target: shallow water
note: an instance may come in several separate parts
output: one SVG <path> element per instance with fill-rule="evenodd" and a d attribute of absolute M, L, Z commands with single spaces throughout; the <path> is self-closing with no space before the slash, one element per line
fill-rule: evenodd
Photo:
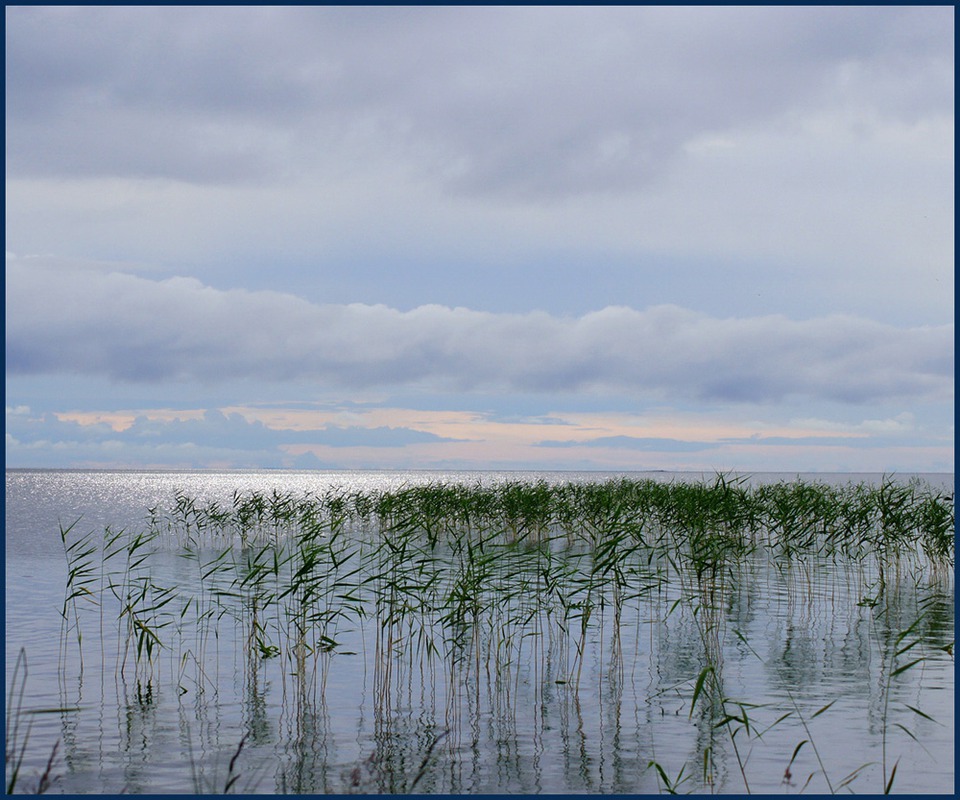
<path fill-rule="evenodd" d="M 221 791 L 234 777 L 233 792 L 400 792 L 414 783 L 417 793 L 656 793 L 665 787 L 654 761 L 681 792 L 797 792 L 847 788 L 860 793 L 882 792 L 884 771 L 898 763 L 894 792 L 954 792 L 954 664 L 952 654 L 937 648 L 954 640 L 953 574 L 914 573 L 888 576 L 884 606 L 863 603 L 875 593 L 875 573 L 870 564 L 807 559 L 784 565 L 757 554 L 700 607 L 681 601 L 691 587 L 667 583 L 624 603 L 621 620 L 594 617 L 578 658 L 579 637 L 541 628 L 543 616 L 521 625 L 500 611 L 467 651 L 418 649 L 442 628 L 434 617 L 425 625 L 393 628 L 395 657 L 374 657 L 384 640 L 372 616 L 341 622 L 335 655 L 317 658 L 316 683 L 296 677 L 283 658 L 247 659 L 242 624 L 226 613 L 215 626 L 193 623 L 190 609 L 176 637 L 171 622 L 163 633 L 167 643 L 149 676 L 125 663 L 116 614 L 85 609 L 82 673 L 76 643 L 69 635 L 61 654 L 61 616 L 67 568 L 58 529 L 80 519 L 76 532 L 143 528 L 149 507 L 171 505 L 177 489 L 201 500 L 228 501 L 234 490 L 321 492 L 328 487 L 373 491 L 417 483 L 600 480 L 613 473 L 235 472 L 228 473 L 7 471 L 6 654 L 8 692 L 20 647 L 28 659 L 24 710 L 61 709 L 33 715 L 22 786 L 29 790 L 59 740 L 52 792 L 79 793 Z M 152 578 L 160 586 L 191 584 L 198 567 L 167 547 L 151 559 Z M 696 681 L 709 661 L 729 715 L 745 715 L 749 728 L 708 711 L 703 693 L 695 706 Z M 890 676 L 897 636 L 922 614 L 923 622 L 901 645 L 916 640 L 918 666 Z M 927 482 L 953 490 L 953 475 L 925 476 Z M 531 603 L 530 587 L 510 601 L 517 610 Z M 505 586 L 521 572 L 494 572 L 491 580 Z M 859 476 L 815 476 L 833 482 L 881 479 Z M 642 477 L 697 480 L 711 476 L 658 474 Z M 760 475 L 754 482 L 792 480 L 797 475 Z"/>

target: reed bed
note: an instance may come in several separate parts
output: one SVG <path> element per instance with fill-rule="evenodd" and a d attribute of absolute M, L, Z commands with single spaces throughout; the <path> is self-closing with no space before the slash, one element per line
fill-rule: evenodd
<path fill-rule="evenodd" d="M 269 665 L 279 663 L 289 756 L 279 769 L 278 786 L 284 791 L 439 791 L 456 784 L 439 766 L 451 771 L 480 712 L 490 713 L 508 728 L 518 704 L 563 691 L 576 711 L 579 688 L 588 680 L 621 685 L 629 668 L 625 628 L 685 615 L 697 631 L 696 667 L 676 689 L 700 732 L 696 757 L 672 771 L 657 757 L 643 765 L 662 791 L 750 789 L 747 751 L 762 739 L 757 707 L 729 696 L 724 684 L 723 643 L 740 632 L 729 630 L 724 610 L 761 561 L 777 566 L 790 602 L 836 590 L 817 575 L 816 563 L 848 564 L 863 605 L 881 609 L 904 573 L 932 582 L 951 579 L 954 556 L 954 497 L 918 482 L 836 487 L 801 481 L 755 486 L 720 474 L 712 482 L 689 483 L 626 479 L 592 483 L 509 482 L 494 486 L 437 483 L 372 493 L 333 490 L 318 494 L 235 493 L 229 503 L 200 501 L 178 492 L 168 507 L 150 509 L 145 530 L 79 534 L 71 527 L 61 531 L 68 568 L 62 613 L 61 662 L 84 668 L 83 652 L 108 623 L 116 627 L 115 673 L 143 696 L 165 681 L 184 693 L 216 693 L 221 662 L 226 655 L 242 663 L 243 681 L 255 696 Z M 318 754 L 328 677 L 338 658 L 353 656 L 357 630 L 373 651 L 362 655 L 372 674 L 378 750 L 346 776 L 330 775 L 306 762 Z M 888 647 L 882 680 L 890 681 L 927 657 L 918 622 L 886 618 Z M 422 731 L 415 755 L 398 746 L 398 710 L 419 703 L 439 704 L 435 725 Z M 805 711 L 794 701 L 768 728 L 792 717 L 807 725 L 829 707 Z M 151 564 L 162 554 L 177 556 L 180 572 L 158 577 Z M 847 789 L 859 775 L 830 777 L 822 761 L 817 768 L 832 791 Z M 785 783 L 790 783 L 799 753 L 817 748 L 811 733 L 786 761 Z M 897 765 L 888 762 L 884 732 L 883 789 L 892 789 Z M 251 722 L 239 748 L 256 745 L 257 727 Z M 228 789 L 237 779 L 236 755 L 228 769 Z"/>

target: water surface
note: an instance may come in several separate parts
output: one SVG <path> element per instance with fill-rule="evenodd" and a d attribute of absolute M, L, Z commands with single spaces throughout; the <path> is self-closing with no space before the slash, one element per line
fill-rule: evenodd
<path fill-rule="evenodd" d="M 116 612 L 85 607 L 83 649 L 60 631 L 67 567 L 59 530 L 76 522 L 75 533 L 146 529 L 149 510 L 172 507 L 177 491 L 203 502 L 228 503 L 235 491 L 321 493 L 332 488 L 370 493 L 439 482 L 488 485 L 519 480 L 559 483 L 621 477 L 624 473 L 408 472 L 132 472 L 8 470 L 6 489 L 6 689 L 22 647 L 28 664 L 24 709 L 60 711 L 32 714 L 23 789 L 42 772 L 55 741 L 60 743 L 51 793 L 168 793 L 224 790 L 276 793 L 404 791 L 455 793 L 657 793 L 676 780 L 678 791 L 763 792 L 883 791 L 883 776 L 898 764 L 893 790 L 952 794 L 954 783 L 954 666 L 952 651 L 938 649 L 954 640 L 953 571 L 914 569 L 887 576 L 883 604 L 870 604 L 877 592 L 876 563 L 830 558 L 778 562 L 761 553 L 741 563 L 735 576 L 702 603 L 690 603 L 691 585 L 648 576 L 658 586 L 626 601 L 615 623 L 608 606 L 596 608 L 585 635 L 548 629 L 549 611 L 521 623 L 511 612 L 536 607 L 536 585 L 521 585 L 528 556 L 517 554 L 516 567 L 493 566 L 488 586 L 517 594 L 483 620 L 466 650 L 443 646 L 437 614 L 385 630 L 370 607 L 366 617 L 342 621 L 335 651 L 318 659 L 313 681 L 299 680 L 281 657 L 248 658 L 244 645 L 249 628 L 226 612 L 217 624 L 196 623 L 194 607 L 163 629 L 164 649 L 148 673 L 134 668 Z M 159 586 L 189 587 L 199 567 L 167 542 L 151 558 L 151 580 Z M 722 723 L 701 696 L 693 703 L 705 664 L 715 665 L 709 679 L 726 711 L 747 720 Z M 882 475 L 750 475 L 752 484 L 801 478 L 831 483 L 880 482 Z M 912 642 L 921 664 L 892 676 L 896 649 Z M 658 480 L 712 480 L 708 474 L 643 473 Z M 925 475 L 925 482 L 953 492 L 953 475 Z M 638 586 L 645 580 L 642 562 L 629 562 Z"/>

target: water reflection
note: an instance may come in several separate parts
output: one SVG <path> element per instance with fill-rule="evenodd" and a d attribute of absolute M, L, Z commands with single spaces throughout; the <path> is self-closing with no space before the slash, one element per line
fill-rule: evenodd
<path fill-rule="evenodd" d="M 156 605 L 170 586 L 193 586 L 198 600 L 174 602 L 151 618 L 149 604 L 139 606 L 142 621 L 164 625 L 164 648 L 142 666 L 123 662 L 130 641 L 118 620 L 88 616 L 101 648 L 86 649 L 79 679 L 75 654 L 58 661 L 60 708 L 56 730 L 44 729 L 39 754 L 52 736 L 61 739 L 65 772 L 58 786 L 64 791 L 154 791 L 221 791 L 228 785 L 259 792 L 648 793 L 667 789 L 726 792 L 839 789 L 850 774 L 854 791 L 880 791 L 899 757 L 899 780 L 921 791 L 953 786 L 953 575 L 907 559 L 883 565 L 840 557 L 784 556 L 760 549 L 736 559 L 712 557 L 687 570 L 664 564 L 659 555 L 634 548 L 612 565 L 624 579 L 603 581 L 588 549 L 487 542 L 482 557 L 442 546 L 404 551 L 402 559 L 389 563 L 365 544 L 374 528 L 359 528 L 340 544 L 324 544 L 324 565 L 311 589 L 310 647 L 282 649 L 280 639 L 299 635 L 292 620 L 307 625 L 294 594 L 282 606 L 269 597 L 291 574 L 280 571 L 256 591 L 232 579 L 258 565 L 253 549 L 221 561 L 216 550 L 195 550 L 189 559 L 160 551 L 142 585 Z M 330 616 L 331 598 L 359 595 L 357 569 L 372 575 L 357 615 Z M 7 613 L 23 620 L 29 606 L 11 595 Z"/>

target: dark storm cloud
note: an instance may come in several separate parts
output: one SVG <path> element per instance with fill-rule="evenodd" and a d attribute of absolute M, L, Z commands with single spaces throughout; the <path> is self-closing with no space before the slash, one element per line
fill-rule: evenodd
<path fill-rule="evenodd" d="M 542 312 L 499 314 L 439 306 L 422 306 L 405 312 L 380 305 L 318 305 L 280 292 L 221 291 L 187 278 L 153 281 L 131 275 L 44 268 L 24 258 L 7 263 L 6 352 L 8 375 L 91 374 L 123 381 L 188 381 L 211 385 L 234 379 L 313 381 L 327 387 L 368 388 L 409 387 L 434 391 L 580 392 L 602 391 L 681 399 L 766 403 L 797 397 L 860 403 L 895 398 L 947 400 L 953 392 L 953 326 L 903 328 L 842 315 L 799 321 L 780 316 L 720 319 L 670 305 L 641 310 L 613 306 L 578 317 L 558 317 Z"/>
<path fill-rule="evenodd" d="M 7 171 L 12 176 L 164 177 L 191 182 L 288 179 L 305 171 L 337 172 L 347 162 L 384 159 L 407 165 L 457 191 L 539 197 L 636 187 L 657 178 L 691 137 L 770 119 L 789 109 L 830 102 L 831 93 L 848 91 L 878 113 L 911 119 L 932 109 L 952 113 L 952 12 L 944 8 L 531 8 L 21 7 L 7 9 Z"/>

